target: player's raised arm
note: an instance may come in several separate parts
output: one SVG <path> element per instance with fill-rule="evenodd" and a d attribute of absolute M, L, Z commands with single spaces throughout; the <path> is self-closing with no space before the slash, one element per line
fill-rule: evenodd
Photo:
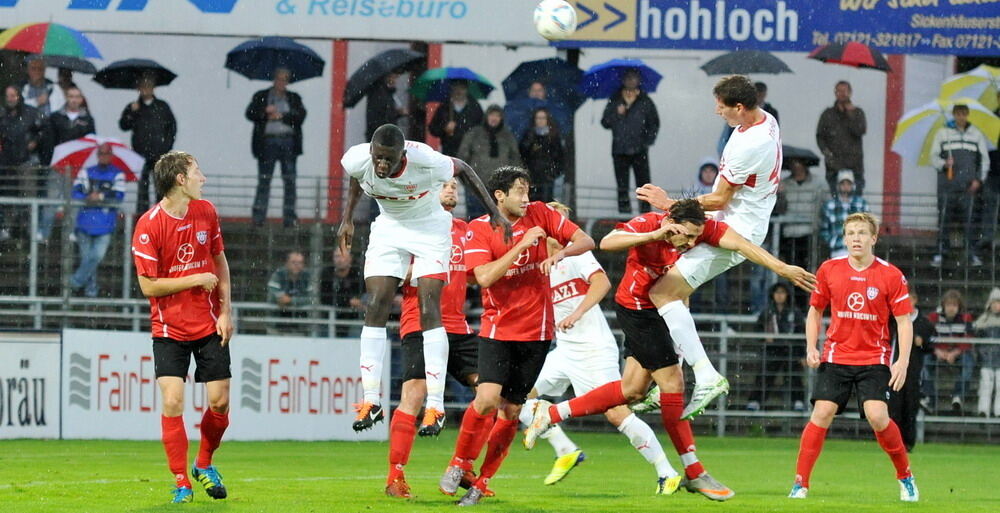
<path fill-rule="evenodd" d="M 808 292 L 812 292 L 816 286 L 816 276 L 800 267 L 787 264 L 778 259 L 762 248 L 749 241 L 731 229 L 727 229 L 725 233 L 721 238 L 719 244 L 720 248 L 737 251 L 751 261 L 765 267 L 791 282 L 798 287 Z"/>
<path fill-rule="evenodd" d="M 452 158 L 454 165 L 455 173 L 455 177 L 461 181 L 466 187 L 470 191 L 475 195 L 486 208 L 490 215 L 490 223 L 494 228 L 501 228 L 504 233 L 504 239 L 505 243 L 509 243 L 512 236 L 512 231 L 511 224 L 499 211 L 495 201 L 475 171 L 467 163 L 460 159 Z"/>
<path fill-rule="evenodd" d="M 562 249 L 542 262 L 540 266 L 542 274 L 548 275 L 553 265 L 565 258 L 580 255 L 595 248 L 596 246 L 594 240 L 587 234 L 583 230 L 578 228 L 571 237 L 570 244 Z"/>
<path fill-rule="evenodd" d="M 348 197 L 342 216 L 342 220 L 338 230 L 338 245 L 341 252 L 345 254 L 349 252 L 352 242 L 354 231 L 353 216 L 353 212 L 360 197 L 363 191 L 358 180 L 352 177 L 350 180 L 350 185 Z"/>
<path fill-rule="evenodd" d="M 702 206 L 705 211 L 714 211 L 726 209 L 736 192 L 742 186 L 730 184 L 726 179 L 719 179 L 712 192 L 707 194 L 701 195 L 695 198 Z"/>
<path fill-rule="evenodd" d="M 911 318 L 909 313 L 905 314 L 894 316 L 896 322 L 897 328 L 898 345 L 899 353 L 897 361 L 892 364 L 890 368 L 891 376 L 888 385 L 895 391 L 900 391 L 905 383 L 913 339 L 913 327 Z"/>
<path fill-rule="evenodd" d="M 820 352 L 817 346 L 820 331 L 822 323 L 822 311 L 811 305 L 807 315 L 806 324 L 806 347 L 807 351 L 806 360 L 807 365 L 812 368 L 817 368 L 820 363 Z"/>
<path fill-rule="evenodd" d="M 660 240 L 666 240 L 670 234 L 689 234 L 688 229 L 682 225 L 673 223 L 665 222 L 661 227 L 653 231 L 640 233 L 624 230 L 616 229 L 607 234 L 600 242 L 600 249 L 606 251 L 618 252 L 619 251 L 626 251 L 631 248 Z"/>

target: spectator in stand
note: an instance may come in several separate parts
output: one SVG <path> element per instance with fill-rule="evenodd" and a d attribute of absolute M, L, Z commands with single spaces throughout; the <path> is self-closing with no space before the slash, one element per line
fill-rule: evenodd
<path fill-rule="evenodd" d="M 603 127 L 612 131 L 612 155 L 617 187 L 617 195 L 619 214 L 631 214 L 631 199 L 634 189 L 629 186 L 631 169 L 635 177 L 635 186 L 640 187 L 650 182 L 650 166 L 648 156 L 648 148 L 655 142 L 660 126 L 660 121 L 655 104 L 640 87 L 640 73 L 636 70 L 629 70 L 622 75 L 622 88 L 610 98 L 604 110 L 601 122 Z M 648 212 L 650 208 L 647 202 L 639 202 L 640 212 Z"/>
<path fill-rule="evenodd" d="M 757 95 L 757 104 L 765 111 L 769 113 L 774 117 L 776 121 L 780 122 L 778 110 L 771 104 L 766 102 L 767 92 L 767 85 L 762 82 L 755 82 L 754 85 Z M 721 155 L 732 133 L 735 128 L 725 124 L 717 146 L 717 155 Z"/>
<path fill-rule="evenodd" d="M 835 85 L 835 104 L 824 110 L 819 119 L 816 131 L 816 141 L 825 159 L 826 177 L 831 195 L 836 196 L 840 172 L 846 168 L 853 171 L 858 196 L 862 195 L 865 186 L 862 139 L 867 129 L 864 111 L 852 103 L 852 88 L 850 83 L 842 80 Z"/>
<path fill-rule="evenodd" d="M 939 227 L 937 252 L 930 263 L 934 267 L 941 267 L 944 256 L 950 248 L 951 230 L 961 230 L 964 234 L 969 263 L 975 267 L 982 266 L 982 259 L 976 254 L 978 230 L 973 227 L 976 198 L 987 176 L 990 166 L 988 143 L 984 134 L 968 122 L 969 110 L 967 105 L 957 104 L 952 109 L 953 119 L 935 133 L 931 146 L 931 165 L 938 169 L 938 199 Z"/>
<path fill-rule="evenodd" d="M 309 312 L 300 308 L 314 303 L 311 274 L 305 267 L 305 256 L 300 251 L 292 251 L 287 254 L 285 265 L 273 272 L 267 284 L 267 301 L 280 307 L 278 316 L 292 318 L 307 318 Z M 271 333 L 294 332 L 302 333 L 310 331 L 304 326 L 293 324 L 278 324 L 275 330 L 269 329 Z"/>
<path fill-rule="evenodd" d="M 44 142 L 41 152 L 41 163 L 46 166 L 51 164 L 51 160 L 55 146 L 96 133 L 96 125 L 93 117 L 84 106 L 85 100 L 80 90 L 73 85 L 65 91 L 66 101 L 63 107 L 48 117 L 45 126 Z M 73 170 L 68 165 L 65 169 L 55 170 L 49 169 L 45 171 L 47 176 L 40 181 L 40 186 L 45 185 L 48 199 L 58 199 L 63 198 L 64 180 L 71 179 Z M 47 206 L 41 209 L 38 233 L 36 237 L 39 242 L 47 242 L 59 207 Z"/>
<path fill-rule="evenodd" d="M 37 185 L 36 174 L 30 166 L 32 157 L 38 148 L 42 137 L 44 122 L 44 118 L 35 108 L 24 104 L 19 87 L 11 85 L 5 88 L 3 107 L 0 111 L 0 194 L 6 196 L 35 197 Z M 14 221 L 11 217 L 12 211 L 0 206 L 0 242 L 11 238 L 10 231 Z"/>
<path fill-rule="evenodd" d="M 562 201 L 562 185 L 565 168 L 565 148 L 560 131 L 549 110 L 543 107 L 535 109 L 532 113 L 533 124 L 525 133 L 521 139 L 519 146 L 521 157 L 531 177 L 531 188 L 529 198 L 533 201 L 549 202 L 554 201 Z"/>
<path fill-rule="evenodd" d="M 695 197 L 713 192 L 712 191 L 719 172 L 718 159 L 710 156 L 702 159 L 698 169 L 695 182 L 691 187 L 684 191 L 685 197 Z"/>
<path fill-rule="evenodd" d="M 258 161 L 258 183 L 252 210 L 252 222 L 259 228 L 266 221 L 272 178 L 276 164 L 280 162 L 284 192 L 283 205 L 283 226 L 289 228 L 297 225 L 296 202 L 296 159 L 302 152 L 302 126 L 307 114 L 300 95 L 287 89 L 290 79 L 290 70 L 279 68 L 274 71 L 273 85 L 254 94 L 245 112 L 245 117 L 253 122 L 252 153 Z"/>
<path fill-rule="evenodd" d="M 495 169 L 505 166 L 521 166 L 521 159 L 516 138 L 505 126 L 503 109 L 494 103 L 488 107 L 484 122 L 478 126 L 472 127 L 464 136 L 459 147 L 457 157 L 470 165 L 485 183 Z M 467 217 L 472 220 L 486 213 L 486 208 L 471 194 L 466 194 Z"/>
<path fill-rule="evenodd" d="M 789 159 L 787 164 L 792 174 L 780 182 L 778 193 L 778 204 L 784 206 L 782 214 L 787 220 L 782 224 L 780 236 L 780 258 L 785 262 L 805 268 L 810 268 L 810 256 L 811 240 L 817 230 L 820 208 L 828 197 L 828 187 L 824 181 L 812 175 L 805 163 L 799 159 Z"/>
<path fill-rule="evenodd" d="M 846 218 L 853 213 L 870 211 L 867 201 L 854 188 L 854 181 L 856 174 L 852 170 L 846 169 L 837 174 L 837 194 L 825 203 L 821 220 L 821 238 L 825 243 L 830 252 L 830 259 L 846 255 L 847 251 L 843 239 L 843 225 Z"/>
<path fill-rule="evenodd" d="M 466 133 L 473 128 L 482 124 L 484 116 L 482 109 L 477 100 L 468 96 L 468 84 L 460 80 L 451 81 L 450 97 L 449 101 L 439 106 L 431 119 L 428 129 L 431 135 L 439 138 L 441 142 L 441 153 L 457 158 L 460 146 Z M 484 171 L 473 166 L 480 174 Z"/>
<path fill-rule="evenodd" d="M 136 213 L 141 215 L 149 209 L 150 180 L 155 164 L 161 156 L 171 150 L 175 141 L 177 129 L 176 120 L 169 105 L 154 95 L 155 80 L 150 77 L 142 77 L 137 84 L 139 98 L 125 106 L 119 120 L 119 128 L 124 131 L 132 131 L 131 143 L 133 149 L 146 160 L 137 185 Z M 161 199 L 155 191 L 156 203 Z"/>
<path fill-rule="evenodd" d="M 746 409 L 752 411 L 761 410 L 769 394 L 773 396 L 777 386 L 774 378 L 781 376 L 784 389 L 781 394 L 784 398 L 784 409 L 792 409 L 799 412 L 805 411 L 803 376 L 805 359 L 805 349 L 799 340 L 764 338 L 760 354 L 760 370 L 757 376 L 747 404 Z M 804 334 L 805 317 L 802 311 L 791 304 L 791 287 L 780 281 L 771 287 L 769 305 L 758 317 L 758 328 L 761 332 L 775 334 Z"/>
<path fill-rule="evenodd" d="M 38 109 L 39 113 L 45 118 L 62 108 L 65 102 L 65 97 L 61 88 L 56 85 L 53 81 L 45 77 L 46 65 L 44 58 L 39 55 L 30 55 L 27 59 L 27 70 L 28 78 L 21 86 L 21 93 L 25 104 Z"/>
<path fill-rule="evenodd" d="M 933 354 L 933 341 L 936 336 L 934 325 L 927 317 L 919 313 L 918 305 L 919 299 L 915 290 L 911 287 L 909 291 L 913 311 L 910 315 L 913 331 L 913 340 L 905 382 L 901 390 L 897 391 L 890 390 L 890 416 L 899 426 L 904 444 L 908 452 L 911 452 L 916 443 L 917 433 L 916 417 L 920 408 L 921 394 L 921 382 L 925 356 Z M 898 359 L 899 351 L 896 333 L 896 326 L 893 321 L 890 325 L 892 332 L 894 362 Z"/>
<path fill-rule="evenodd" d="M 98 296 L 97 270 L 106 253 L 117 224 L 118 211 L 117 205 L 121 203 L 125 194 L 125 172 L 112 164 L 113 155 L 111 145 L 103 144 L 98 149 L 98 164 L 78 173 L 73 189 L 73 199 L 85 201 L 86 205 L 78 213 L 76 225 L 76 240 L 80 253 L 80 265 L 68 281 L 74 292 L 82 289 L 87 297 L 93 298 Z"/>
<path fill-rule="evenodd" d="M 333 305 L 336 309 L 336 319 L 341 320 L 359 320 L 363 318 L 363 313 L 365 308 L 363 300 L 363 283 L 360 277 L 360 270 L 353 267 L 353 260 L 350 253 L 341 253 L 339 249 L 334 251 L 332 268 L 325 268 L 321 283 L 322 294 L 321 303 L 325 305 Z M 339 338 L 358 336 L 361 331 L 361 326 L 343 324 L 338 322 L 336 327 L 335 336 Z"/>
<path fill-rule="evenodd" d="M 990 169 L 982 189 L 981 196 L 983 205 L 981 210 L 980 221 L 982 228 L 982 234 L 978 244 L 977 253 L 981 255 L 995 255 L 994 244 L 998 222 L 1000 218 L 1000 135 L 993 145 L 996 149 L 989 152 Z M 994 112 L 1000 118 L 1000 106 Z M 996 96 L 1000 105 L 1000 91 Z"/>
<path fill-rule="evenodd" d="M 970 385 L 975 364 L 971 343 L 935 343 L 934 354 L 925 356 L 925 364 L 927 371 L 923 393 L 925 401 L 921 403 L 931 411 L 935 410 L 937 399 L 936 382 L 939 377 L 938 373 L 945 367 L 959 366 L 959 376 L 955 379 L 951 397 L 951 409 L 953 413 L 959 415 L 963 413 L 963 404 Z M 942 296 L 938 310 L 929 314 L 928 319 L 934 324 L 938 337 L 972 337 L 972 315 L 966 310 L 963 297 L 957 289 L 949 289 Z"/>
<path fill-rule="evenodd" d="M 530 84 L 528 93 L 528 97 L 533 99 L 542 100 L 547 100 L 547 91 L 546 87 L 544 83 L 540 81 L 535 81 Z"/>
<path fill-rule="evenodd" d="M 401 74 L 394 70 L 373 84 L 366 94 L 366 131 L 365 140 L 370 141 L 376 129 L 384 124 L 395 124 L 405 131 L 408 125 L 409 113 L 407 106 L 396 95 L 397 90 L 396 83 Z"/>
<path fill-rule="evenodd" d="M 974 322 L 973 327 L 978 337 L 998 339 L 994 343 L 978 345 L 978 353 L 980 368 L 979 397 L 977 411 L 981 417 L 1000 417 L 1000 288 L 994 287 L 991 292 L 986 303 L 984 313 Z"/>

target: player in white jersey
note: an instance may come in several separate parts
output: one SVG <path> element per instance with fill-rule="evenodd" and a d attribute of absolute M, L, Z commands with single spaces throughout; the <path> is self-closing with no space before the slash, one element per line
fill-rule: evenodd
<path fill-rule="evenodd" d="M 619 348 L 599 304 L 612 286 L 605 272 L 590 251 L 578 256 L 565 258 L 553 267 L 550 274 L 551 291 L 555 318 L 557 323 L 556 348 L 549 352 L 530 398 L 521 411 L 521 422 L 530 426 L 537 396 L 560 397 L 571 384 L 575 394 L 579 396 L 607 383 L 621 380 Z M 627 406 L 621 405 L 604 412 L 607 420 L 626 436 L 639 453 L 656 469 L 658 480 L 657 493 L 673 493 L 679 486 L 681 477 L 671 466 L 651 427 L 629 410 Z M 546 485 L 555 484 L 586 458 L 584 452 L 568 438 L 559 425 L 555 425 L 540 437 L 548 440 L 556 452 L 556 460 L 551 471 L 544 481 Z M 555 239 L 548 238 L 548 254 L 554 254 L 563 248 Z M 552 202 L 548 205 L 568 217 L 569 208 L 557 202 Z"/>
<path fill-rule="evenodd" d="M 766 237 L 780 179 L 781 151 L 780 133 L 776 119 L 759 107 L 753 83 L 746 76 L 734 75 L 719 80 L 713 91 L 716 102 L 716 113 L 735 129 L 723 152 L 718 176 L 712 192 L 696 198 L 706 211 L 714 212 L 714 220 L 723 221 L 744 238 L 759 246 Z M 707 356 L 685 301 L 698 287 L 746 259 L 738 252 L 707 245 L 699 245 L 685 253 L 671 270 L 657 281 L 650 292 L 650 298 L 665 321 L 686 362 L 692 367 L 696 380 L 691 400 L 682 415 L 682 419 L 689 419 L 703 412 L 705 407 L 715 398 L 729 391 L 728 381 L 716 370 Z M 656 208 L 667 210 L 674 203 L 661 188 L 646 184 L 637 191 L 639 199 L 647 201 Z"/>
<path fill-rule="evenodd" d="M 349 252 L 354 232 L 353 211 L 363 191 L 378 202 L 380 213 L 371 226 L 364 270 L 368 300 L 362 332 L 360 362 L 364 400 L 356 406 L 358 415 L 353 425 L 354 431 L 361 431 L 384 419 L 380 394 L 382 368 L 387 342 L 386 325 L 394 296 L 401 280 L 405 278 L 412 262 L 412 278 L 417 280 L 427 382 L 427 412 L 421 434 L 434 436 L 440 430 L 444 416 L 443 398 L 448 349 L 447 335 L 441 323 L 441 293 L 448 276 L 450 258 L 452 217 L 440 204 L 439 192 L 443 184 L 454 177 L 463 182 L 490 211 L 492 226 L 502 228 L 510 238 L 510 223 L 496 211 L 496 207 L 475 171 L 464 162 L 441 154 L 423 143 L 405 140 L 402 132 L 396 125 L 386 124 L 375 130 L 371 142 L 351 147 L 340 160 L 350 179 L 350 191 L 338 232 L 339 251 Z"/>

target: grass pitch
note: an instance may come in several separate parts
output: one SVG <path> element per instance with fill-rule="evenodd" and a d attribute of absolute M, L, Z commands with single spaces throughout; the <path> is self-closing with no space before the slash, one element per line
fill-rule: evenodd
<path fill-rule="evenodd" d="M 794 472 L 797 439 L 699 438 L 699 454 L 709 472 L 736 491 L 736 498 L 720 504 L 683 491 L 668 497 L 652 496 L 656 478 L 652 469 L 619 434 L 571 434 L 589 458 L 556 486 L 542 486 L 554 453 L 543 440 L 531 453 L 522 449 L 519 436 L 499 474 L 490 485 L 498 494 L 478 507 L 484 512 L 741 512 L 776 511 L 849 513 L 874 511 L 1000 512 L 1000 488 L 998 479 L 999 446 L 941 445 L 918 446 L 911 459 L 921 494 L 920 504 L 901 504 L 891 464 L 873 440 L 857 441 L 828 440 L 813 476 L 810 498 L 802 502 L 786 499 Z M 436 484 L 451 455 L 455 433 L 454 427 L 437 440 L 417 439 L 406 473 L 416 498 L 407 502 L 383 496 L 387 443 L 319 442 L 228 442 L 216 454 L 216 463 L 225 478 L 230 498 L 218 502 L 209 498 L 196 482 L 194 504 L 169 505 L 170 477 L 160 442 L 0 440 L 0 511 L 7 513 L 53 513 L 197 511 L 202 512 L 425 512 L 449 510 L 455 499 L 438 493 Z M 664 435 L 671 464 L 680 465 Z M 191 458 L 195 457 L 197 441 L 192 439 Z"/>

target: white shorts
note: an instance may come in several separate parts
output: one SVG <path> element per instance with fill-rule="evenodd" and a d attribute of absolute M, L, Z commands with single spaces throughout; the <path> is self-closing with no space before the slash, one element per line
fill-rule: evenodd
<path fill-rule="evenodd" d="M 621 380 L 621 374 L 617 346 L 612 350 L 589 353 L 586 357 L 581 358 L 581 353 L 573 351 L 568 351 L 557 345 L 556 349 L 548 353 L 544 365 L 535 383 L 535 387 L 539 395 L 558 397 L 564 394 L 571 384 L 575 395 L 580 396 L 602 385 L 615 381 Z"/>
<path fill-rule="evenodd" d="M 412 278 L 441 274 L 447 277 L 452 241 L 451 235 L 452 217 L 449 213 L 443 212 L 422 220 L 403 223 L 382 215 L 378 216 L 371 226 L 368 246 L 365 255 L 364 278 L 379 276 L 389 276 L 404 279 L 412 261 L 413 265 Z"/>
<path fill-rule="evenodd" d="M 708 282 L 720 274 L 744 261 L 746 258 L 738 252 L 720 248 L 706 244 L 699 244 L 681 255 L 675 266 L 684 278 L 688 285 L 695 289 Z"/>

